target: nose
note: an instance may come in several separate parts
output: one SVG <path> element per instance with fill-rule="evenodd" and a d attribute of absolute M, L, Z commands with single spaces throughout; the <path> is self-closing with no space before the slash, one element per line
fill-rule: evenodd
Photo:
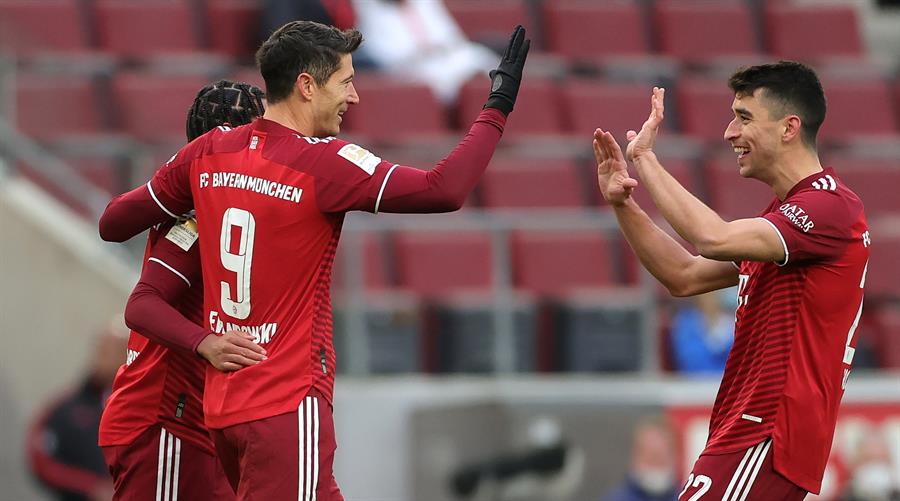
<path fill-rule="evenodd" d="M 347 100 L 348 104 L 358 104 L 360 101 L 360 99 L 353 84 L 350 82 L 348 97 L 347 95 Z"/>
<path fill-rule="evenodd" d="M 724 134 L 724 138 L 728 143 L 740 136 L 739 130 L 738 119 L 734 118 L 728 125 L 725 130 Z"/>

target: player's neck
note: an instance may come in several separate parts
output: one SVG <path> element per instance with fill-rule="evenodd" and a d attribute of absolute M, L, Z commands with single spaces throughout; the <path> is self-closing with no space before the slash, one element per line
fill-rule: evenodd
<path fill-rule="evenodd" d="M 313 136 L 312 120 L 302 108 L 295 105 L 289 99 L 269 105 L 264 113 L 263 118 L 273 121 L 283 126 L 291 129 L 305 136 Z"/>
<path fill-rule="evenodd" d="M 805 147 L 800 147 L 792 150 L 783 152 L 776 162 L 774 173 L 774 179 L 771 185 L 775 193 L 780 200 L 784 200 L 788 192 L 802 180 L 814 174 L 823 170 L 816 152 Z"/>

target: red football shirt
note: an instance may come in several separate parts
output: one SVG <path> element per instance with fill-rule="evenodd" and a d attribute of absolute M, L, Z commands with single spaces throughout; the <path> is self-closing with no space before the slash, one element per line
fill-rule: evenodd
<path fill-rule="evenodd" d="M 831 447 L 839 405 L 851 366 L 856 340 L 854 335 L 862 309 L 863 292 L 870 242 L 863 206 L 858 197 L 839 180 L 832 169 L 828 168 L 803 180 L 790 190 L 783 202 L 775 199 L 761 215 L 778 231 L 785 248 L 785 263 L 740 262 L 739 293 L 734 342 L 712 413 L 709 438 L 703 454 L 725 453 L 745 449 L 771 435 L 774 440 L 774 464 L 777 471 L 799 486 L 811 492 L 818 492 Z"/>
<path fill-rule="evenodd" d="M 126 362 L 119 370 L 115 378 L 112 391 L 102 415 L 99 433 L 99 446 L 129 445 L 150 426 L 161 424 L 174 435 L 214 455 L 214 448 L 205 426 L 202 405 L 205 369 L 208 363 L 196 354 L 185 350 L 172 349 L 151 340 L 133 330 L 129 338 Z M 189 288 L 175 307 L 189 320 L 202 325 L 202 288 L 198 245 L 194 244 L 186 251 L 167 238 L 173 225 L 169 224 L 157 229 L 150 229 L 145 257 L 144 267 L 159 266 L 183 280 Z"/>
<path fill-rule="evenodd" d="M 312 386 L 331 399 L 335 371 L 330 294 L 332 266 L 345 211 L 353 209 L 374 210 L 392 165 L 359 147 L 336 138 L 306 138 L 274 122 L 262 118 L 245 127 L 216 129 L 182 149 L 150 182 L 152 192 L 162 206 L 174 214 L 196 207 L 205 291 L 205 323 L 212 331 L 245 330 L 267 350 L 267 361 L 229 374 L 210 369 L 206 373 L 206 397 L 204 407 L 209 428 L 217 428 L 285 413 L 295 409 Z"/>

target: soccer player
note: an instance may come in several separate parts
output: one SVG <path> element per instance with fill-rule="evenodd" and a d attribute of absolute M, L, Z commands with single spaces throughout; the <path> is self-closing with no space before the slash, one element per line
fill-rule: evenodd
<path fill-rule="evenodd" d="M 363 40 L 358 30 L 343 31 L 309 21 L 295 21 L 277 30 L 259 49 L 256 59 L 266 84 L 267 108 L 265 116 L 249 125 L 228 130 L 215 129 L 179 151 L 148 183 L 149 196 L 117 201 L 106 210 L 101 225 L 116 226 L 115 236 L 127 238 L 148 227 L 195 208 L 202 265 L 206 327 L 216 332 L 245 329 L 267 350 L 267 360 L 229 374 L 208 368 L 204 408 L 221 461 L 239 499 L 293 499 L 329 501 L 343 500 L 332 473 L 336 446 L 332 409 L 335 356 L 333 347 L 330 290 L 332 264 L 345 213 L 351 210 L 420 213 L 458 210 L 484 171 L 502 134 L 506 119 L 514 106 L 530 42 L 521 26 L 516 28 L 498 68 L 491 73 L 492 83 L 485 107 L 458 146 L 430 172 L 390 163 L 357 145 L 337 139 L 343 114 L 360 99 L 353 85 L 352 53 Z"/>
<path fill-rule="evenodd" d="M 252 341 L 250 334 L 233 332 L 218 336 L 203 327 L 202 290 L 198 245 L 193 244 L 196 235 L 194 219 L 170 221 L 151 230 L 141 277 L 129 299 L 125 312 L 126 323 L 133 329 L 129 337 L 126 363 L 119 370 L 99 426 L 99 442 L 114 482 L 115 500 L 175 500 L 179 498 L 194 500 L 234 500 L 234 493 L 218 460 L 204 420 L 202 405 L 205 367 L 209 365 L 229 372 L 263 360 L 265 350 Z M 200 90 L 188 114 L 186 128 L 189 141 L 218 126 L 246 124 L 263 113 L 262 91 L 256 87 L 222 80 Z"/>
<path fill-rule="evenodd" d="M 748 501 L 802 500 L 808 492 L 818 493 L 831 446 L 839 404 L 850 372 L 856 339 L 854 335 L 861 312 L 870 241 L 862 201 L 842 183 L 833 168 L 822 168 L 816 150 L 816 134 L 825 117 L 825 95 L 815 72 L 802 64 L 784 61 L 741 69 L 728 80 L 735 95 L 732 106 L 734 117 L 723 134 L 735 150 L 739 175 L 761 181 L 772 187 L 775 198 L 757 217 L 726 222 L 686 190 L 663 168 L 652 149 L 663 114 L 664 89 L 654 88 L 650 115 L 639 133 L 628 131 L 626 155 L 667 222 L 701 254 L 695 257 L 653 223 L 630 196 L 638 181 L 629 177 L 622 151 L 608 131 L 595 130 L 594 143 L 600 190 L 613 207 L 623 233 L 644 266 L 675 296 L 689 296 L 738 284 L 735 338 L 713 409 L 707 443 L 679 496 L 682 501 L 713 499 Z"/>

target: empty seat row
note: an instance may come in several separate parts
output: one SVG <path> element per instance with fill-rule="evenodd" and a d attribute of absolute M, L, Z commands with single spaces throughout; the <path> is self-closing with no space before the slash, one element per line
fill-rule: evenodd
<path fill-rule="evenodd" d="M 861 56 L 862 48 L 858 19 L 854 7 L 835 5 L 824 6 L 783 3 L 765 5 L 759 31 L 751 4 L 743 1 L 659 0 L 648 9 L 638 0 L 599 2 L 591 0 L 544 0 L 536 11 L 535 23 L 526 0 L 481 2 L 474 0 L 447 0 L 448 8 L 467 35 L 477 40 L 506 38 L 511 26 L 520 23 L 532 28 L 541 25 L 545 49 L 568 56 L 587 58 L 658 51 L 687 61 L 728 56 L 754 56 L 766 51 L 781 58 L 806 59 L 828 56 Z M 24 53 L 40 50 L 104 50 L 128 56 L 142 56 L 163 51 L 192 51 L 207 48 L 237 56 L 251 55 L 258 42 L 261 2 L 252 0 L 212 0 L 196 3 L 186 0 L 93 0 L 82 10 L 80 0 L 1 0 L 0 9 L 0 43 Z"/>
<path fill-rule="evenodd" d="M 0 0 L 0 46 L 24 54 L 46 51 L 82 52 L 95 50 L 106 51 L 128 57 L 142 57 L 162 52 L 212 50 L 240 57 L 252 54 L 258 42 L 260 3 L 254 0 L 219 0 L 197 3 L 187 0 L 96 0 L 89 2 L 78 0 Z"/>
<path fill-rule="evenodd" d="M 818 5 L 784 2 L 765 4 L 759 20 L 753 3 L 740 0 L 714 2 L 699 0 L 658 0 L 649 4 L 635 0 L 600 2 L 589 0 L 544 0 L 534 13 L 541 22 L 545 49 L 563 55 L 587 59 L 615 55 L 631 55 L 657 52 L 690 62 L 726 57 L 755 57 L 767 52 L 777 57 L 793 59 L 813 59 L 826 56 L 861 56 L 863 52 L 859 23 L 855 8 L 845 5 Z M 473 0 L 447 0 L 448 8 L 469 37 L 478 40 L 497 40 L 515 24 L 533 25 L 526 0 L 508 0 L 497 2 L 480 2 Z M 830 34 L 824 40 L 820 33 Z"/>
<path fill-rule="evenodd" d="M 110 79 L 80 74 L 61 75 L 25 72 L 18 75 L 16 83 L 17 122 L 23 131 L 40 138 L 52 138 L 61 134 L 122 131 L 145 141 L 181 135 L 186 113 L 198 89 L 216 78 L 202 74 L 172 75 L 147 71 L 120 71 Z M 577 134 L 589 138 L 595 127 L 603 127 L 622 139 L 627 130 L 639 128 L 647 116 L 650 85 L 573 78 L 561 81 L 536 79 L 524 81 L 514 116 L 510 118 L 505 137 L 539 134 Z M 356 85 L 361 100 L 345 117 L 345 132 L 360 134 L 378 140 L 387 140 L 410 135 L 444 134 L 452 130 L 449 113 L 424 86 L 372 74 L 361 74 Z M 828 115 L 819 136 L 826 143 L 864 135 L 900 133 L 897 116 L 891 106 L 892 92 L 886 80 L 876 79 L 827 80 Z M 733 116 L 730 108 L 733 94 L 721 80 L 689 78 L 679 79 L 667 101 L 667 120 L 663 126 L 714 143 L 724 144 L 724 130 Z M 485 101 L 487 79 L 476 79 L 463 86 L 457 110 L 457 123 L 465 129 L 476 116 Z M 233 71 L 235 78 L 261 83 L 255 71 Z"/>
<path fill-rule="evenodd" d="M 498 357 L 499 346 L 508 341 L 512 356 L 506 368 L 516 372 L 619 372 L 640 370 L 644 363 L 645 343 L 654 343 L 654 339 L 644 339 L 651 318 L 645 312 L 637 289 L 619 288 L 599 294 L 566 301 L 544 302 L 527 295 L 516 295 L 506 306 L 512 327 L 511 340 L 499 339 L 498 324 L 494 315 L 504 306 L 488 295 L 461 296 L 435 301 L 423 301 L 415 297 L 401 294 L 374 294 L 358 311 L 365 329 L 365 339 L 356 331 L 351 339 L 347 325 L 353 313 L 338 303 L 335 313 L 335 349 L 339 356 L 338 371 L 364 370 L 379 373 L 435 372 L 440 373 L 486 373 L 504 369 L 504 363 Z M 354 342 L 365 347 L 364 353 L 354 352 Z"/>
<path fill-rule="evenodd" d="M 427 296 L 439 296 L 461 292 L 490 292 L 494 286 L 494 260 L 492 235 L 485 231 L 400 231 L 383 238 L 379 233 L 362 238 L 363 271 L 360 279 L 368 289 L 403 289 Z M 633 260 L 623 259 L 624 244 L 620 237 L 610 237 L 599 231 L 513 231 L 505 241 L 509 248 L 511 286 L 537 294 L 556 296 L 582 288 L 600 288 L 633 283 L 634 272 L 628 268 L 634 265 Z M 344 244 L 336 261 L 335 287 L 342 287 L 347 281 L 348 252 L 351 244 Z"/>

